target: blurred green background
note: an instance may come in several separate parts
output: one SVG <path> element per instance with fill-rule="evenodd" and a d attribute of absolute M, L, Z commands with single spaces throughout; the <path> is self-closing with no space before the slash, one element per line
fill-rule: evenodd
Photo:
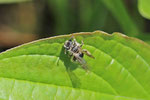
<path fill-rule="evenodd" d="M 150 0 L 34 0 L 0 0 L 0 52 L 12 47 L 31 41 L 38 39 L 57 35 L 68 34 L 76 32 L 88 32 L 97 30 L 101 30 L 110 33 L 116 32 L 120 32 L 125 34 L 129 36 L 136 37 L 150 43 L 150 16 Z"/>

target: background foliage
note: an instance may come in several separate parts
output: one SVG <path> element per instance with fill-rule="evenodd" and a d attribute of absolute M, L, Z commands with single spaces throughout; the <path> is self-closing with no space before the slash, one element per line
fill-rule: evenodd
<path fill-rule="evenodd" d="M 0 14 L 1 12 L 0 21 L 0 46 L 2 50 L 27 42 L 34 40 L 39 38 L 52 36 L 54 35 L 67 34 L 75 32 L 87 31 L 102 30 L 109 33 L 116 32 L 121 32 L 130 36 L 136 37 L 141 39 L 149 43 L 150 38 L 149 34 L 150 30 L 149 28 L 150 24 L 149 17 L 150 19 L 150 9 L 149 4 L 150 0 L 40 0 L 36 1 L 32 0 L 0 0 Z"/>

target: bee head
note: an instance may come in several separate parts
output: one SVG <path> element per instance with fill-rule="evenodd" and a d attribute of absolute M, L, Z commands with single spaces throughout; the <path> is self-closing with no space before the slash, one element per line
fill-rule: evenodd
<path fill-rule="evenodd" d="M 70 39 L 71 40 L 67 40 L 64 44 L 65 49 L 69 50 L 72 44 L 72 40 Z"/>

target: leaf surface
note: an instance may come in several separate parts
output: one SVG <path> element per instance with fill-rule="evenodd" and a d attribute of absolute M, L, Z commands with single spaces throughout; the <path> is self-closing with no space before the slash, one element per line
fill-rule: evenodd
<path fill-rule="evenodd" d="M 78 63 L 72 62 L 68 56 L 64 54 L 64 50 L 63 45 L 65 41 L 69 39 L 72 35 L 64 35 L 40 40 L 19 46 L 15 48 L 9 50 L 0 54 L 0 99 L 3 100 L 61 100 L 149 100 L 150 98 L 150 46 L 147 44 L 137 39 L 128 37 L 119 33 L 114 33 L 110 35 L 101 31 L 94 31 L 96 32 L 79 33 L 73 34 L 79 43 L 83 40 L 84 44 L 83 48 L 89 50 L 95 57 L 95 59 L 92 59 L 86 56 L 83 57 L 87 63 L 90 72 L 86 72 Z"/>
<path fill-rule="evenodd" d="M 146 17 L 144 18 L 150 19 L 150 8 L 149 3 L 150 5 L 150 0 L 138 0 L 138 5 L 139 11 L 143 17 Z"/>

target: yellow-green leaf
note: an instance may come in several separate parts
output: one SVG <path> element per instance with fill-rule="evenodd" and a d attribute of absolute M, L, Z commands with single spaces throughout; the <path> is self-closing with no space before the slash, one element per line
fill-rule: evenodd
<path fill-rule="evenodd" d="M 68 56 L 64 54 L 64 50 L 63 45 L 65 41 L 69 39 L 72 35 L 65 35 L 53 37 L 36 41 L 16 47 L 0 54 L 0 99 L 3 100 L 149 100 L 150 98 L 150 46 L 147 44 L 137 39 L 128 37 L 119 33 L 108 34 L 101 31 L 94 31 L 96 32 L 78 33 L 74 34 L 74 35 L 78 42 L 84 41 L 85 46 L 84 44 L 83 48 L 89 50 L 95 57 L 95 59 L 92 59 L 86 56 L 83 57 L 87 63 L 90 72 L 87 72 L 77 63 L 72 62 Z"/>

